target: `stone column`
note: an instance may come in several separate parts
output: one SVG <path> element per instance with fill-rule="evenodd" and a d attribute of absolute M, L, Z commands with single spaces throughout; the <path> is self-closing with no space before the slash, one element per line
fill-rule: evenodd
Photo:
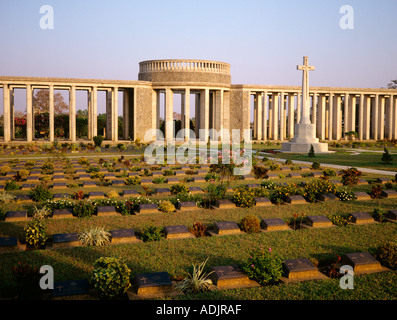
<path fill-rule="evenodd" d="M 325 136 L 326 130 L 325 132 L 326 124 L 325 126 L 326 120 L 326 97 L 323 93 L 319 95 L 318 112 L 317 131 L 317 136 L 318 136 L 320 140 L 325 140 Z"/>
<path fill-rule="evenodd" d="M 200 119 L 201 104 L 200 97 L 201 94 L 196 93 L 195 96 L 195 131 L 196 139 L 199 140 Z"/>
<path fill-rule="evenodd" d="M 273 130 L 272 136 L 273 140 L 278 140 L 279 138 L 278 134 L 279 126 L 279 93 L 273 93 L 272 96 L 272 104 Z"/>
<path fill-rule="evenodd" d="M 91 115 L 92 137 L 96 136 L 98 135 L 97 122 L 97 88 L 95 85 L 92 89 L 91 96 L 91 110 L 92 114 Z"/>
<path fill-rule="evenodd" d="M 312 117 L 311 119 L 313 124 L 317 126 L 317 102 L 318 100 L 317 93 L 313 93 L 312 100 Z"/>
<path fill-rule="evenodd" d="M 290 139 L 292 139 L 294 136 L 294 132 L 295 120 L 294 122 L 295 116 L 295 111 L 294 104 L 295 106 L 294 99 L 295 101 L 295 96 L 293 93 L 289 93 L 288 96 L 288 128 L 287 133 Z"/>
<path fill-rule="evenodd" d="M 269 140 L 273 140 L 273 94 L 270 94 L 268 106 L 268 138 Z"/>
<path fill-rule="evenodd" d="M 255 95 L 255 109 L 256 113 L 254 116 L 255 129 L 256 133 L 255 138 L 257 140 L 263 140 L 263 131 L 262 133 L 263 127 L 263 93 L 258 91 Z"/>
<path fill-rule="evenodd" d="M 106 93 L 106 138 L 107 140 L 111 140 L 113 139 L 112 134 L 113 130 L 112 127 L 113 123 L 112 118 L 112 93 L 109 88 L 108 90 L 107 88 Z M 90 120 L 89 123 L 90 125 Z"/>
<path fill-rule="evenodd" d="M 15 140 L 15 114 L 14 109 L 15 111 L 14 91 L 14 89 L 11 85 L 9 88 L 10 99 L 10 118 L 11 136 L 11 140 Z"/>
<path fill-rule="evenodd" d="M 384 139 L 385 131 L 385 97 L 383 96 L 379 96 L 378 101 L 379 105 L 378 110 L 379 110 L 378 119 L 378 138 L 379 140 L 383 140 Z"/>
<path fill-rule="evenodd" d="M 76 88 L 75 86 L 71 86 L 69 93 L 69 117 L 70 121 L 69 122 L 69 136 L 71 141 L 74 142 L 76 141 Z"/>
<path fill-rule="evenodd" d="M 284 141 L 285 133 L 285 114 L 284 112 L 285 108 L 284 93 L 283 91 L 280 95 L 280 116 L 280 128 L 279 139 L 280 141 Z"/>
<path fill-rule="evenodd" d="M 33 96 L 32 88 L 30 84 L 26 84 L 26 109 L 27 113 L 26 120 L 26 124 L 27 142 L 32 142 L 33 140 L 33 106 L 32 102 Z"/>
<path fill-rule="evenodd" d="M 352 131 L 356 131 L 356 111 L 357 99 L 356 95 L 352 95 L 351 98 L 350 104 L 351 106 L 351 110 L 349 114 L 349 120 L 348 125 L 347 132 Z"/>
<path fill-rule="evenodd" d="M 397 102 L 396 100 L 397 96 L 391 95 L 390 98 L 390 107 L 392 111 L 392 122 L 393 126 L 392 133 L 392 137 L 393 139 L 397 139 Z"/>
<path fill-rule="evenodd" d="M 266 141 L 268 137 L 268 132 L 267 134 L 268 126 L 268 116 L 267 118 L 268 110 L 268 93 L 265 91 L 263 95 L 263 121 L 262 119 L 263 126 L 262 133 L 263 141 Z M 270 119 L 269 120 L 270 122 Z"/>
<path fill-rule="evenodd" d="M 4 142 L 10 142 L 11 140 L 11 120 L 10 115 L 11 111 L 10 98 L 10 92 L 9 85 L 7 84 L 3 84 L 3 116 L 4 138 Z"/>
<path fill-rule="evenodd" d="M 112 97 L 113 95 L 112 108 L 112 141 L 118 142 L 118 87 L 114 87 L 112 93 L 113 91 Z"/>
<path fill-rule="evenodd" d="M 370 96 L 366 96 L 365 98 L 364 115 L 364 134 L 363 139 L 366 140 L 370 140 L 370 120 L 371 110 L 371 98 Z"/>
<path fill-rule="evenodd" d="M 331 93 L 329 94 L 328 113 L 328 140 L 333 140 L 333 117 L 334 111 L 333 113 L 334 106 L 333 97 L 333 93 Z"/>
<path fill-rule="evenodd" d="M 350 120 L 351 116 L 349 108 L 349 98 L 350 98 L 348 93 L 345 93 L 344 103 L 343 122 L 343 130 L 344 136 L 349 131 L 348 129 L 350 125 Z"/>
<path fill-rule="evenodd" d="M 218 90 L 216 91 L 215 92 L 215 116 L 214 114 L 215 120 L 215 125 L 214 129 L 217 131 L 218 137 L 218 141 L 223 141 L 223 132 L 224 126 L 223 122 L 224 116 L 224 106 L 223 108 L 224 102 L 224 90 Z"/>
<path fill-rule="evenodd" d="M 302 95 L 303 94 L 299 93 L 297 95 L 297 123 L 300 123 L 301 119 L 301 105 Z"/>
<path fill-rule="evenodd" d="M 358 138 L 359 140 L 363 140 L 364 134 L 364 116 L 365 112 L 364 101 L 364 94 L 362 94 L 360 95 L 359 106 L 359 111 L 358 130 Z"/>
<path fill-rule="evenodd" d="M 379 96 L 376 94 L 373 101 L 374 101 L 372 116 L 372 137 L 374 140 L 378 140 L 379 132 Z"/>
<path fill-rule="evenodd" d="M 173 138 L 173 127 L 174 129 L 173 120 L 173 92 L 170 88 L 166 88 L 165 91 L 165 138 L 167 143 L 171 143 L 174 139 Z"/>
<path fill-rule="evenodd" d="M 51 85 L 49 87 L 49 139 L 52 143 L 54 140 L 54 87 L 55 86 Z"/>
<path fill-rule="evenodd" d="M 230 125 L 230 91 L 224 91 L 223 94 L 223 116 L 222 121 L 223 125 L 223 129 L 225 129 L 226 135 L 225 133 L 222 137 L 223 140 L 221 141 L 228 141 L 229 138 L 231 133 L 230 130 L 231 130 Z"/>
<path fill-rule="evenodd" d="M 185 138 L 184 136 L 185 141 L 190 141 L 190 88 L 186 88 L 185 90 L 184 97 L 184 116 L 182 119 L 183 126 L 185 130 Z"/>
<path fill-rule="evenodd" d="M 334 116 L 333 123 L 334 127 L 333 132 L 335 140 L 340 140 L 341 138 L 342 126 L 341 107 L 341 96 L 339 95 L 337 95 L 334 100 Z"/>
<path fill-rule="evenodd" d="M 208 88 L 205 89 L 200 92 L 200 124 L 201 134 L 199 137 L 200 141 L 206 142 L 208 141 L 209 131 L 209 113 L 210 109 L 209 107 L 210 93 Z"/>
<path fill-rule="evenodd" d="M 123 92 L 123 138 L 124 140 L 128 140 L 130 136 L 130 124 L 129 120 L 131 115 L 130 114 L 130 107 L 129 109 L 130 101 L 130 97 L 128 89 L 124 89 Z M 154 118 L 155 120 L 155 113 L 153 113 L 154 117 L 152 119 Z"/>

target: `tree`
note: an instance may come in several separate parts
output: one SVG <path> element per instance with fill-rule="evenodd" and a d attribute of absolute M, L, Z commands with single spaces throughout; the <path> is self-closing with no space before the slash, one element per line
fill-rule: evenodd
<path fill-rule="evenodd" d="M 40 113 L 38 114 L 49 112 L 49 90 L 43 89 L 37 91 L 33 98 L 33 109 L 35 113 Z M 69 108 L 68 104 L 65 103 L 63 97 L 60 93 L 55 93 L 54 96 L 54 113 L 65 113 L 67 112 Z"/>
<path fill-rule="evenodd" d="M 315 153 L 313 145 L 311 145 L 308 155 L 310 157 L 315 157 Z"/>
<path fill-rule="evenodd" d="M 386 163 L 387 164 L 391 163 L 392 161 L 392 157 L 389 153 L 388 149 L 385 146 L 384 148 L 384 152 L 382 156 L 382 161 Z"/>
<path fill-rule="evenodd" d="M 395 80 L 391 80 L 391 82 L 389 82 L 388 87 L 388 89 L 397 89 L 397 79 Z"/>

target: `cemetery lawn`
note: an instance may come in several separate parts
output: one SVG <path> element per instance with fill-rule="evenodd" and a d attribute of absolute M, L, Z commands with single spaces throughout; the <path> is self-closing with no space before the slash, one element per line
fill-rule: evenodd
<path fill-rule="evenodd" d="M 35 266 L 50 264 L 55 269 L 55 281 L 59 281 L 88 278 L 94 262 L 101 256 L 114 256 L 123 258 L 131 270 L 131 279 L 136 273 L 168 271 L 172 280 L 181 280 L 186 276 L 190 265 L 202 263 L 208 257 L 207 267 L 222 265 L 239 264 L 249 256 L 251 250 L 260 244 L 270 247 L 284 259 L 307 257 L 319 268 L 332 262 L 337 254 L 366 251 L 374 254 L 377 247 L 386 240 L 396 238 L 397 223 L 384 222 L 360 226 L 352 225 L 322 229 L 306 229 L 261 233 L 173 240 L 132 244 L 110 244 L 103 247 L 82 247 L 29 251 L 14 253 L 1 254 L 0 273 L 1 288 L 7 292 L 13 285 L 13 279 L 10 269 L 20 260 Z M 47 230 L 50 235 L 55 233 L 80 232 L 94 225 L 103 227 L 107 230 L 126 228 L 134 228 L 138 234 L 146 225 L 166 226 L 183 224 L 189 227 L 197 220 L 212 228 L 214 221 L 234 221 L 238 223 L 248 212 L 260 218 L 280 218 L 292 223 L 292 213 L 329 216 L 335 213 L 370 211 L 379 203 L 386 211 L 395 207 L 396 199 L 383 199 L 378 201 L 334 202 L 255 208 L 246 209 L 216 210 L 202 209 L 194 212 L 149 214 L 136 216 L 96 217 L 76 219 L 47 220 Z M 173 299 L 349 299 L 357 300 L 378 299 L 397 299 L 397 271 L 359 276 L 355 280 L 355 289 L 347 292 L 339 288 L 339 279 L 318 280 L 291 284 L 281 284 L 249 289 L 237 289 L 177 297 Z M 23 238 L 23 229 L 25 222 L 8 223 L 0 222 L 1 234 L 12 234 Z"/>

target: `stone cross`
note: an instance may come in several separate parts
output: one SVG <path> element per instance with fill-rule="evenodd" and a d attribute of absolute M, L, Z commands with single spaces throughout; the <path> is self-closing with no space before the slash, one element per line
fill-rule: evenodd
<path fill-rule="evenodd" d="M 312 66 L 308 66 L 308 57 L 304 56 L 306 57 L 303 57 L 303 65 L 299 65 L 297 66 L 297 70 L 299 70 L 303 71 L 302 86 L 302 114 L 301 118 L 300 123 L 304 124 L 308 124 L 311 123 L 310 118 L 310 114 L 309 103 L 310 99 L 309 94 L 309 71 L 314 71 L 316 67 Z"/>

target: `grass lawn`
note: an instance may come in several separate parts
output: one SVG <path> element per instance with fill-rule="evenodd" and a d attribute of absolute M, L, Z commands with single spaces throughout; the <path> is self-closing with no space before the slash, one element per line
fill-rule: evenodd
<path fill-rule="evenodd" d="M 308 258 L 320 268 L 332 262 L 337 254 L 366 251 L 374 254 L 378 246 L 387 240 L 397 239 L 397 223 L 383 222 L 366 225 L 351 225 L 321 229 L 304 228 L 296 230 L 236 235 L 160 241 L 131 244 L 111 244 L 101 247 L 80 247 L 60 249 L 34 250 L 0 254 L 0 291 L 5 295 L 12 291 L 15 282 L 10 268 L 20 261 L 39 267 L 46 264 L 54 268 L 55 281 L 88 278 L 94 262 L 101 256 L 112 256 L 124 258 L 131 270 L 131 280 L 136 273 L 167 271 L 173 280 L 181 280 L 186 276 L 191 265 L 200 263 L 208 258 L 207 267 L 223 265 L 239 264 L 249 257 L 251 250 L 261 244 L 270 247 L 284 259 L 299 258 Z M 293 214 L 306 215 L 322 215 L 345 214 L 355 212 L 372 212 L 377 207 L 387 210 L 397 209 L 397 199 L 373 199 L 375 200 L 343 202 L 339 201 L 310 203 L 295 205 L 274 205 L 270 207 L 237 208 L 225 210 L 201 209 L 196 211 L 108 217 L 97 217 L 54 220 L 46 219 L 47 232 L 50 236 L 57 233 L 81 232 L 94 225 L 103 227 L 107 230 L 133 228 L 138 235 L 148 224 L 163 227 L 170 225 L 184 225 L 191 227 L 195 221 L 207 224 L 210 230 L 216 221 L 234 221 L 239 223 L 245 215 L 252 214 L 260 218 L 281 218 L 288 223 L 293 223 Z M 340 300 L 397 299 L 397 271 L 382 273 L 356 276 L 354 290 L 345 291 L 339 288 L 339 279 L 330 279 L 288 284 L 280 284 L 256 288 L 208 292 L 192 295 L 185 295 L 166 299 L 238 300 Z M 23 242 L 25 222 L 8 222 L 0 221 L 0 236 L 18 236 Z M 26 210 L 31 211 L 33 204 L 20 202 L 3 205 L 5 211 Z M 141 186 L 111 187 L 83 188 L 85 195 L 90 191 L 102 191 L 132 189 L 142 190 Z M 298 182 L 307 181 L 311 178 L 281 178 L 276 182 Z M 353 187 L 355 191 L 370 191 L 370 184 Z M 371 174 L 364 174 L 363 178 L 369 181 L 373 180 L 378 176 Z M 83 189 L 79 187 L 58 191 L 71 193 Z M 204 189 L 207 183 L 187 183 L 188 186 L 199 186 Z M 151 185 L 151 187 L 171 187 L 167 184 Z M 258 183 L 258 181 L 240 181 L 235 184 L 248 183 Z M 25 194 L 29 192 L 20 190 L 11 192 L 17 194 Z M 164 199 L 160 196 L 150 196 L 154 199 Z M 349 159 L 349 165 L 355 166 Z M 231 198 L 231 192 L 226 195 Z"/>

